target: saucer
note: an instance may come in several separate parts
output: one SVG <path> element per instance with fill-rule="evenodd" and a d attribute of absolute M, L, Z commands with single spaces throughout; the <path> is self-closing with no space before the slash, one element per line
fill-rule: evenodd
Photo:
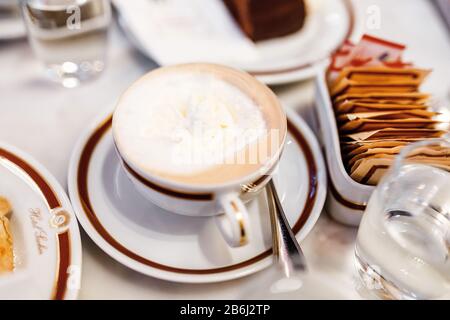
<path fill-rule="evenodd" d="M 193 58 L 189 51 L 183 50 L 184 42 L 168 37 L 163 38 L 166 44 L 170 42 L 170 49 L 177 52 L 176 59 L 171 60 L 170 64 L 186 63 L 196 61 L 220 63 L 244 70 L 248 72 L 267 84 L 282 84 L 306 79 L 314 77 L 320 70 L 328 65 L 328 58 L 347 39 L 354 36 L 360 30 L 355 30 L 356 24 L 356 12 L 351 0 L 307 0 L 308 10 L 305 23 L 302 29 L 291 35 L 258 42 L 251 45 L 252 51 L 255 56 L 252 60 L 245 59 L 240 54 L 228 59 L 223 58 L 219 59 L 212 55 Z M 112 2 L 118 11 L 118 20 L 127 37 L 138 50 L 162 66 L 168 64 L 164 60 L 167 55 L 153 50 L 154 41 L 148 37 L 148 28 L 155 27 L 151 25 L 142 26 L 145 22 L 145 18 L 151 14 L 161 17 L 168 13 L 161 7 L 159 15 L 154 12 L 146 12 L 157 8 L 149 8 L 139 6 L 140 12 L 135 12 L 136 8 L 125 6 L 116 0 Z M 221 45 L 232 47 L 235 39 L 224 38 Z M 135 18 L 136 15 L 143 16 L 142 20 Z M 211 17 L 203 17 L 207 19 Z"/>
<path fill-rule="evenodd" d="M 141 273 L 165 280 L 190 283 L 203 283 L 223 281 L 238 278 L 254 273 L 267 267 L 272 263 L 270 219 L 264 192 L 247 204 L 252 228 L 252 237 L 247 245 L 239 248 L 230 248 L 220 234 L 215 225 L 214 219 L 209 217 L 190 217 L 178 215 L 161 209 L 145 200 L 136 190 L 126 175 L 115 152 L 111 129 L 111 112 L 94 123 L 80 139 L 71 158 L 68 180 L 70 198 L 79 221 L 86 232 L 99 247 L 119 262 Z M 318 143 L 313 134 L 304 121 L 291 110 L 288 114 L 289 134 L 277 173 L 274 180 L 289 221 L 299 241 L 305 238 L 316 222 L 323 207 L 326 193 L 326 172 Z"/>
<path fill-rule="evenodd" d="M 10 220 L 14 254 L 14 271 L 0 274 L 0 300 L 13 299 L 76 299 L 79 288 L 81 273 L 81 244 L 78 224 L 67 196 L 62 188 L 51 174 L 29 156 L 11 146 L 0 143 L 0 195 L 7 198 L 13 209 Z"/>

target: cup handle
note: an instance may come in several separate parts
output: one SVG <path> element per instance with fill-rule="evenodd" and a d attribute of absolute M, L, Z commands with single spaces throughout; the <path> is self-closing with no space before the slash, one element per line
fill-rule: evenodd
<path fill-rule="evenodd" d="M 248 243 L 250 227 L 248 212 L 245 206 L 237 193 L 230 193 L 221 196 L 219 202 L 225 213 L 215 217 L 216 223 L 224 238 L 231 247 L 237 247 L 242 246 Z"/>

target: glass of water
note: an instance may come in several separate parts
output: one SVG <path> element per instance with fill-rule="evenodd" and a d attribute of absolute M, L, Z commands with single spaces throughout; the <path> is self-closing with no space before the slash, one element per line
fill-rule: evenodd
<path fill-rule="evenodd" d="M 28 30 L 29 40 L 36 55 L 44 64 L 50 78 L 66 87 L 76 87 L 82 82 L 92 78 L 102 72 L 105 67 L 105 63 L 108 29 L 111 19 L 111 8 L 109 0 L 21 0 L 22 12 Z"/>
<path fill-rule="evenodd" d="M 395 160 L 394 164 L 373 193 L 363 217 L 358 232 L 356 248 L 356 261 L 362 292 L 383 299 L 450 299 L 450 171 L 450 141 L 446 139 L 437 139 L 412 144 L 404 148 Z"/>

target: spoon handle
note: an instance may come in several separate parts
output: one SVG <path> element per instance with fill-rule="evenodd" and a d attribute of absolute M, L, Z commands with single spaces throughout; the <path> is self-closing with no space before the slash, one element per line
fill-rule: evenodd
<path fill-rule="evenodd" d="M 289 277 L 298 272 L 305 272 L 307 268 L 305 257 L 286 218 L 272 179 L 271 178 L 266 189 L 268 204 L 271 220 L 274 255 L 277 257 L 278 261 L 282 267 L 286 276 Z"/>

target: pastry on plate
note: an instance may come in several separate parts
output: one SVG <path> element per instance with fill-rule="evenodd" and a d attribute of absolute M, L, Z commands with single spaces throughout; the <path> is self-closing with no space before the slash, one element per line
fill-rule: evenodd
<path fill-rule="evenodd" d="M 9 202 L 6 198 L 0 196 L 0 274 L 5 272 L 9 272 L 13 270 L 14 266 L 13 244 L 13 240 L 10 228 L 8 216 L 9 216 L 12 210 L 11 206 Z"/>

